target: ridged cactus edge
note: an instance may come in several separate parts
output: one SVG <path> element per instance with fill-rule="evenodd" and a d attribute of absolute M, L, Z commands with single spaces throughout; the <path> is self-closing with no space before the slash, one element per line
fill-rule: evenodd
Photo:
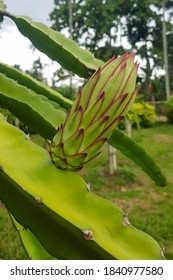
<path fill-rule="evenodd" d="M 1 9 L 0 14 L 4 16 L 8 17 L 13 20 L 21 34 L 29 39 L 34 46 L 40 51 L 46 54 L 50 58 L 55 61 L 56 61 L 64 68 L 75 73 L 76 74 L 81 77 L 86 78 L 96 70 L 99 66 L 104 63 L 100 60 L 94 58 L 93 54 L 89 52 L 89 51 L 79 47 L 76 42 L 66 37 L 62 34 L 50 28 L 46 25 L 42 23 L 38 22 L 33 22 L 30 17 L 24 16 L 18 16 L 7 12 Z"/>
<path fill-rule="evenodd" d="M 27 255 L 28 255 L 28 258 L 32 260 L 54 260 L 55 258 L 49 254 L 47 250 L 45 250 L 45 249 L 39 241 L 27 227 L 27 229 L 25 228 L 17 222 L 11 214 L 10 213 L 10 217 L 13 224 L 23 245 Z"/>
<path fill-rule="evenodd" d="M 0 62 L 0 73 L 4 74 L 7 77 L 14 80 L 15 81 L 20 85 L 22 85 L 32 90 L 38 94 L 39 95 L 47 97 L 49 100 L 50 102 L 51 100 L 55 102 L 60 106 L 67 109 L 71 107 L 73 102 L 69 99 L 60 94 L 58 91 L 54 90 L 45 84 L 43 82 L 39 81 L 28 74 L 25 73 L 17 69 L 6 64 Z"/>
<path fill-rule="evenodd" d="M 47 151 L 31 142 L 25 134 L 16 128 L 8 124 L 2 115 L 0 118 L 0 147 L 1 145 L 0 164 L 1 168 L 0 175 L 0 198 L 5 204 L 16 220 L 25 228 L 29 228 L 51 255 L 59 259 L 147 259 L 163 259 L 162 251 L 158 243 L 151 237 L 147 234 L 137 229 L 130 224 L 126 214 L 116 205 L 93 194 L 84 180 L 76 173 L 59 169 L 53 164 Z"/>

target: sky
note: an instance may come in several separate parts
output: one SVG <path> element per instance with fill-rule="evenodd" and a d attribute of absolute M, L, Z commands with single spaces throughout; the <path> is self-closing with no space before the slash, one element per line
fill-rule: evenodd
<path fill-rule="evenodd" d="M 25 37 L 21 35 L 12 20 L 5 18 L 3 23 L 1 24 L 0 35 L 0 61 L 8 64 L 9 65 L 19 64 L 23 70 L 31 69 L 33 61 L 40 57 L 42 63 L 47 65 L 49 65 L 45 67 L 44 74 L 45 78 L 47 76 L 49 83 L 53 72 L 58 68 L 58 65 L 55 61 L 52 65 L 52 62 L 47 56 L 40 52 L 36 50 L 33 52 L 30 41 Z M 50 26 L 51 24 L 49 17 L 49 13 L 53 10 L 54 6 L 53 4 L 53 0 L 4 0 L 5 5 L 6 4 L 8 12 L 18 15 L 22 15 L 29 16 L 33 20 L 42 22 Z"/>
<path fill-rule="evenodd" d="M 28 70 L 32 68 L 33 61 L 40 57 L 42 63 L 46 65 L 43 71 L 44 77 L 48 79 L 49 84 L 51 85 L 51 79 L 53 72 L 55 72 L 58 67 L 59 69 L 59 64 L 50 60 L 47 56 L 37 50 L 33 51 L 31 48 L 31 43 L 26 37 L 22 36 L 11 19 L 5 18 L 3 23 L 1 24 L 0 35 L 0 61 L 12 66 L 15 64 L 19 64 L 22 70 Z M 6 4 L 8 12 L 13 13 L 17 15 L 25 15 L 31 17 L 35 21 L 39 21 L 51 26 L 51 23 L 49 17 L 49 13 L 53 10 L 54 6 L 53 0 L 4 0 L 5 5 Z M 141 61 L 137 58 L 140 62 L 141 67 Z"/>

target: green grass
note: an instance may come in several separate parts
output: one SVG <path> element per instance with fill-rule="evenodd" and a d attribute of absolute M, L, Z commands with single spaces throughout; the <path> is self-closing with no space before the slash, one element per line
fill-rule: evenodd
<path fill-rule="evenodd" d="M 166 259 L 173 259 L 173 125 L 165 124 L 158 124 L 151 128 L 141 130 L 140 135 L 135 129 L 133 132 L 133 139 L 147 150 L 157 162 L 166 176 L 168 181 L 167 186 L 163 188 L 156 186 L 146 174 L 132 161 L 124 156 L 120 151 L 117 152 L 118 158 L 118 169 L 115 175 L 112 176 L 108 175 L 106 165 L 106 153 L 104 148 L 101 155 L 81 171 L 81 173 L 85 180 L 91 184 L 92 191 L 101 196 L 117 204 L 129 213 L 129 219 L 133 225 L 153 236 L 166 250 Z M 4 207 L 0 204 L 0 259 L 26 259 L 27 257 L 23 249 L 18 235 L 14 229 L 7 212 Z M 33 137 L 34 141 L 43 146 L 43 140 L 36 136 Z"/>
<path fill-rule="evenodd" d="M 124 211 L 128 211 L 130 220 L 133 225 L 154 237 L 166 250 L 165 256 L 169 259 L 173 259 L 173 126 L 168 124 L 163 123 L 155 125 L 153 128 L 141 129 L 140 133 L 134 129 L 133 134 L 133 139 L 146 149 L 159 165 L 167 178 L 168 182 L 167 186 L 163 188 L 156 186 L 154 182 L 133 162 L 119 151 L 117 152 L 118 164 L 118 169 L 115 175 L 113 176 L 108 175 L 106 169 L 106 155 L 103 149 L 103 155 L 95 162 L 91 162 L 89 166 L 82 171 L 82 173 L 86 180 L 91 183 L 93 192 L 107 199 L 112 201 L 122 207 Z"/>
<path fill-rule="evenodd" d="M 17 232 L 14 228 L 9 215 L 3 204 L 0 201 L 0 260 L 14 260 L 12 259 L 19 260 L 28 259 L 27 255 L 21 243 L 21 241 Z"/>

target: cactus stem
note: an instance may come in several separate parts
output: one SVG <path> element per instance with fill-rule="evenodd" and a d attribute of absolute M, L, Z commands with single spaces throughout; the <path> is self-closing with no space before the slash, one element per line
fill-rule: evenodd
<path fill-rule="evenodd" d="M 131 226 L 131 222 L 130 224 L 128 217 L 128 213 L 126 211 L 123 216 L 123 223 L 122 221 L 123 226 Z"/>
<path fill-rule="evenodd" d="M 42 199 L 39 197 L 35 197 L 35 199 L 36 203 L 41 204 L 43 203 Z"/>
<path fill-rule="evenodd" d="M 82 233 L 83 231 L 83 235 L 86 240 L 93 240 L 94 239 L 93 234 L 91 230 L 83 230 Z"/>

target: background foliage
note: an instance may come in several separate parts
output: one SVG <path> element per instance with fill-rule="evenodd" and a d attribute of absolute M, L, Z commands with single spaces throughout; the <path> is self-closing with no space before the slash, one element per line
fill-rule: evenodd
<path fill-rule="evenodd" d="M 142 86 L 141 91 L 144 95 L 145 100 L 151 100 L 153 96 L 157 100 L 165 100 L 164 79 L 156 74 L 156 70 L 163 69 L 163 58 L 162 29 L 162 15 L 163 11 L 162 6 L 162 1 L 158 0 L 120 0 L 116 1 L 112 0 L 98 0 L 94 1 L 90 0 L 72 0 L 72 6 L 73 24 L 72 37 L 81 45 L 92 51 L 97 57 L 105 60 L 114 55 L 120 55 L 130 49 L 134 49 L 143 61 L 145 66 L 142 69 L 139 80 Z M 56 30 L 64 32 L 69 32 L 69 7 L 66 0 L 54 0 L 55 9 L 50 14 L 50 18 L 53 22 L 52 27 Z M 172 43 L 173 39 L 173 23 L 172 19 L 173 13 L 173 0 L 165 0 L 166 10 L 166 21 L 168 48 L 168 56 L 169 72 L 171 84 L 171 91 L 173 91 L 173 65 L 172 67 L 173 55 Z"/>

